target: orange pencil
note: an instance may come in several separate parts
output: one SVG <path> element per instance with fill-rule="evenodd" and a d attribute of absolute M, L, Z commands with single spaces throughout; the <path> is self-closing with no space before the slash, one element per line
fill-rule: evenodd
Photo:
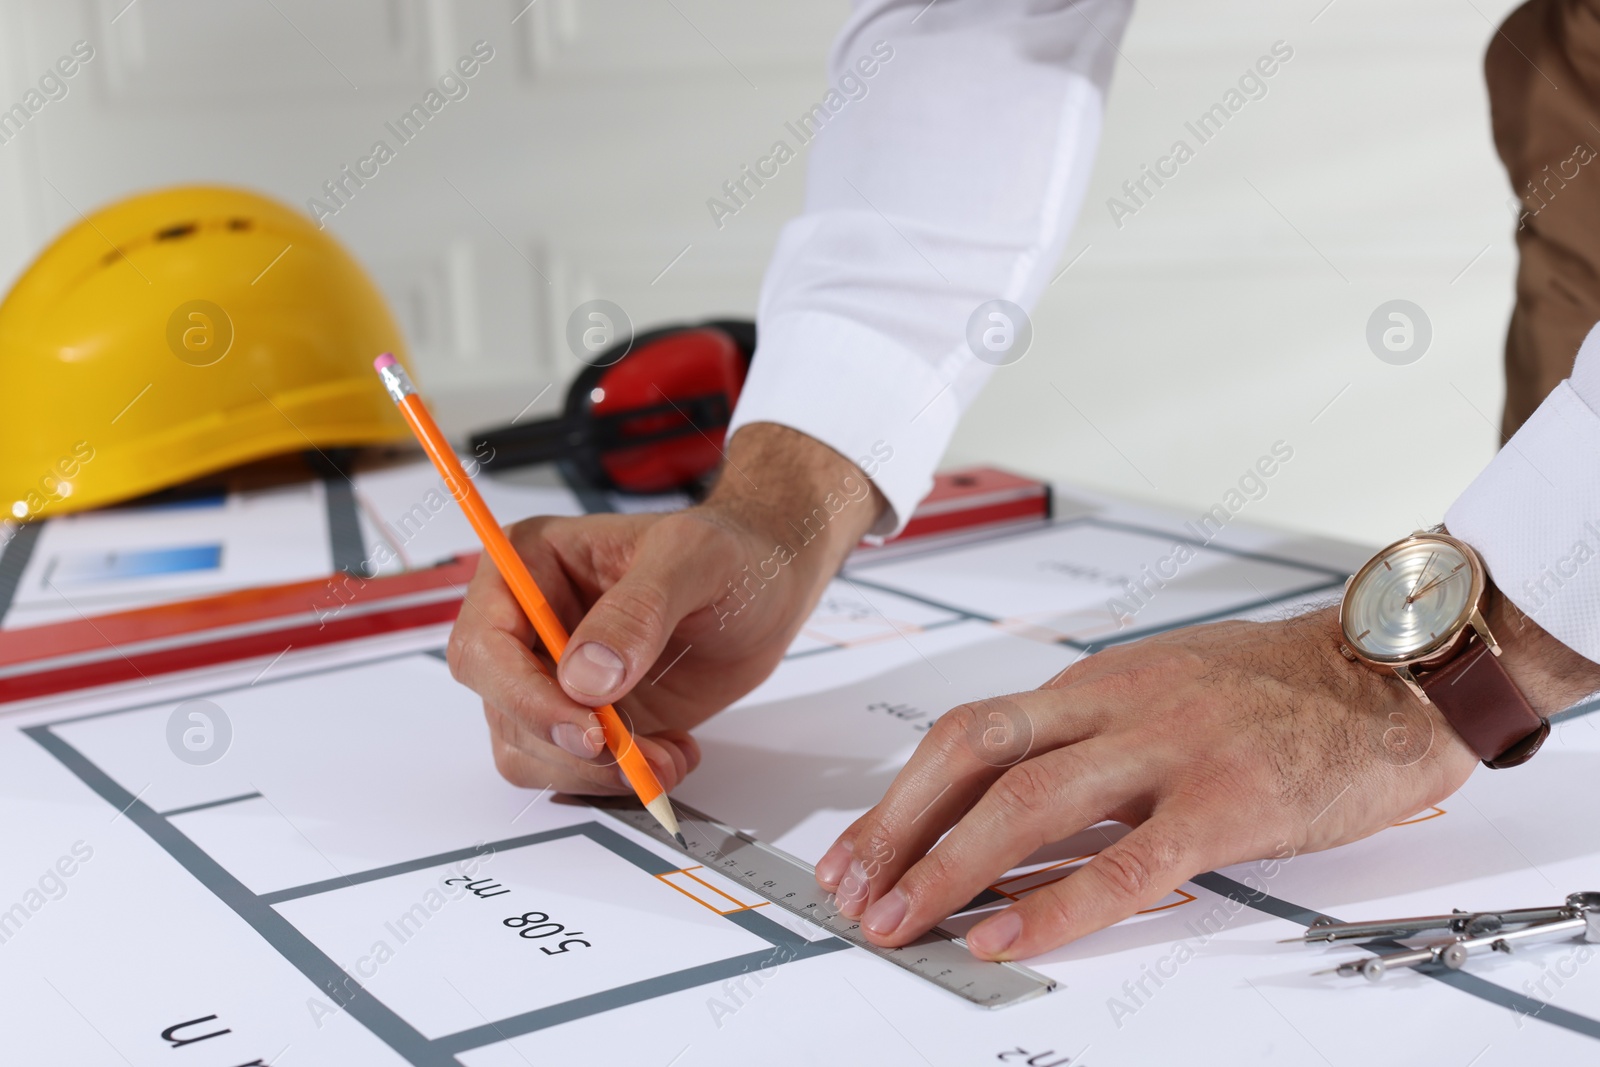
<path fill-rule="evenodd" d="M 386 388 L 463 512 L 551 655 L 559 662 L 568 641 L 568 634 L 462 466 L 415 389 L 406 372 L 392 355 L 385 353 L 373 363 Z M 645 807 L 682 846 L 685 842 L 668 797 L 617 711 L 609 704 L 594 709 L 606 740 L 629 784 Z"/>

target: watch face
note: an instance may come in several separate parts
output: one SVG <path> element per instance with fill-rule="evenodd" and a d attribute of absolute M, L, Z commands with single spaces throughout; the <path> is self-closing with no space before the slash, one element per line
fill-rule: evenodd
<path fill-rule="evenodd" d="M 1445 538 L 1423 535 L 1396 543 L 1366 565 L 1351 581 L 1340 616 L 1345 636 L 1354 650 L 1372 659 L 1397 662 L 1425 655 L 1456 633 L 1466 622 L 1477 599 L 1472 563 L 1458 545 Z"/>

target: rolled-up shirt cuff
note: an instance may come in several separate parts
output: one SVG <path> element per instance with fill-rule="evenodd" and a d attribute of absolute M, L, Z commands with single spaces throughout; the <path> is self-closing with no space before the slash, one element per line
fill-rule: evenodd
<path fill-rule="evenodd" d="M 1600 415 L 1564 380 L 1447 511 L 1446 528 L 1479 551 L 1495 584 L 1506 597 L 1548 633 L 1589 660 L 1600 662 Z M 1592 334 L 1584 349 L 1598 342 Z"/>
<path fill-rule="evenodd" d="M 887 500 L 888 508 L 868 536 L 887 537 L 899 531 L 931 488 L 933 474 L 961 417 L 955 389 L 929 361 L 856 321 L 833 314 L 807 311 L 783 314 L 762 322 L 757 352 L 729 428 L 729 438 L 744 425 L 760 422 L 776 423 L 803 432 L 859 465 Z"/>

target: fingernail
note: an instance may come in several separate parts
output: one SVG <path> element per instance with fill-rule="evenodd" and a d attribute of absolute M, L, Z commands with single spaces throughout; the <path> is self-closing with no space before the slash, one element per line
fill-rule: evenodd
<path fill-rule="evenodd" d="M 598 697 L 608 695 L 622 683 L 626 667 L 617 653 L 597 642 L 586 642 L 563 658 L 561 666 L 563 680 L 573 689 L 584 694 Z"/>
<path fill-rule="evenodd" d="M 858 918 L 868 899 L 870 879 L 859 861 L 852 861 L 846 873 L 839 884 L 836 896 L 840 909 L 840 913 L 851 919 Z"/>
<path fill-rule="evenodd" d="M 597 755 L 598 749 L 589 743 L 586 731 L 572 723 L 563 722 L 555 725 L 551 731 L 551 740 L 560 748 L 579 758 L 590 759 Z"/>
<path fill-rule="evenodd" d="M 836 841 L 825 854 L 816 866 L 815 873 L 819 884 L 831 890 L 837 886 L 847 867 L 851 854 L 850 845 L 843 841 Z"/>
<path fill-rule="evenodd" d="M 968 946 L 981 956 L 992 958 L 1001 954 L 1017 940 L 1022 931 L 1022 919 L 1011 910 L 1007 910 L 973 928 L 967 936 Z"/>
<path fill-rule="evenodd" d="M 907 911 L 907 899 L 899 889 L 895 888 L 870 906 L 862 918 L 862 925 L 875 935 L 887 936 L 900 926 Z"/>

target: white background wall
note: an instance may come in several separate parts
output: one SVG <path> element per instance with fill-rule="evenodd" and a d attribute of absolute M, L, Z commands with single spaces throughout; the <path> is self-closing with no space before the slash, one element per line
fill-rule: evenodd
<path fill-rule="evenodd" d="M 948 462 L 991 462 L 1197 510 L 1214 503 L 1278 439 L 1295 454 L 1248 518 L 1379 542 L 1434 520 L 1494 451 L 1501 393 L 1499 358 L 1514 269 L 1509 191 L 1490 142 L 1480 56 L 1508 0 L 1216 0 L 1145 0 L 1123 44 L 1094 180 L 1062 274 L 1036 312 L 1034 350 L 999 374 L 959 431 Z M 134 190 L 193 179 L 246 184 L 301 206 L 482 37 L 497 58 L 328 225 L 374 271 L 406 328 L 428 390 L 453 431 L 509 419 L 553 381 L 534 411 L 554 409 L 576 364 L 560 338 L 568 311 L 592 295 L 617 300 L 639 324 L 751 310 L 775 231 L 800 205 L 803 169 L 792 165 L 718 231 L 704 201 L 823 93 L 823 56 L 846 4 L 670 0 L 413 0 L 0 0 L 0 101 L 9 106 L 77 39 L 92 41 L 98 57 L 0 153 L 0 278 L 6 286 L 52 236 L 94 207 Z M 1279 39 L 1295 48 L 1263 99 L 1250 103 L 1145 207 L 1116 227 L 1105 203 Z M 1431 318 L 1434 342 L 1423 360 L 1401 368 L 1379 362 L 1364 341 L 1368 314 L 1393 297 L 1417 302 Z"/>

